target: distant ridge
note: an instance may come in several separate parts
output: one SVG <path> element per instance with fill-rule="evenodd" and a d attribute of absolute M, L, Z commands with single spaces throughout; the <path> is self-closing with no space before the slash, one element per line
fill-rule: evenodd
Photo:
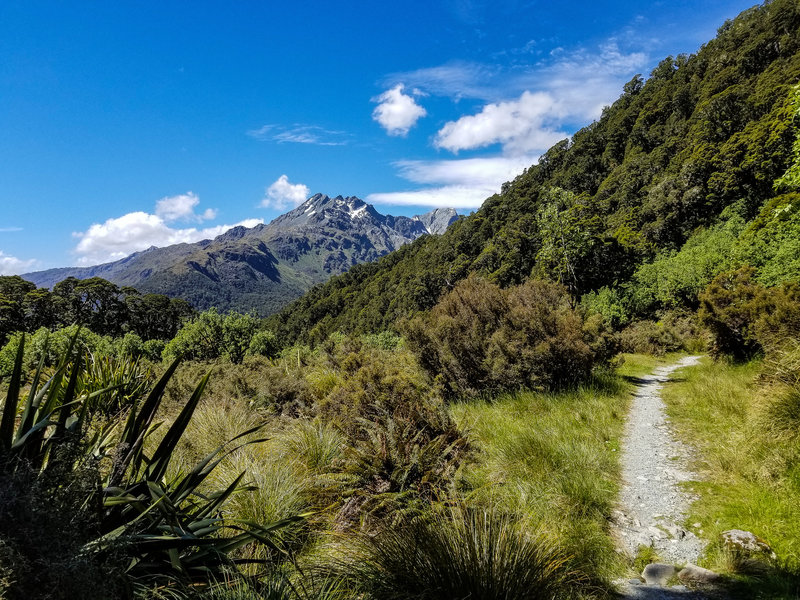
<path fill-rule="evenodd" d="M 438 209 L 413 217 L 383 215 L 359 198 L 316 194 L 294 209 L 265 224 L 250 228 L 237 226 L 211 240 L 148 248 L 116 261 L 95 266 L 58 268 L 24 274 L 24 278 L 41 287 L 50 287 L 69 277 L 81 279 L 98 276 L 121 286 L 131 286 L 143 292 L 158 293 L 185 299 L 201 310 L 214 306 L 222 310 L 253 311 L 261 315 L 271 314 L 315 285 L 360 263 L 372 261 L 426 234 L 440 234 L 459 218 L 454 209 Z"/>

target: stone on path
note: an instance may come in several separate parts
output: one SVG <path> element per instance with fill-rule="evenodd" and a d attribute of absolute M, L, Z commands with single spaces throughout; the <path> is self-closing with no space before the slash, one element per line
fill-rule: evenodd
<path fill-rule="evenodd" d="M 676 569 L 673 565 L 662 563 L 650 563 L 643 569 L 642 576 L 647 584 L 652 585 L 658 585 L 662 586 L 666 585 L 667 581 L 677 573 Z"/>

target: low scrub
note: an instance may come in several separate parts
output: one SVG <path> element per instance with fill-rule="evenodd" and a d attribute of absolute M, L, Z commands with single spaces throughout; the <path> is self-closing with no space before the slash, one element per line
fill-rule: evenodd
<path fill-rule="evenodd" d="M 418 355 L 421 366 L 440 383 L 444 394 L 451 397 L 525 388 L 538 389 L 559 387 L 587 380 L 596 361 L 605 358 L 607 347 L 594 345 L 597 335 L 588 328 L 581 313 L 572 307 L 571 300 L 564 286 L 535 279 L 521 286 L 504 289 L 478 278 L 470 278 L 458 284 L 429 311 L 402 324 L 410 346 Z"/>
<path fill-rule="evenodd" d="M 701 307 L 698 315 L 701 323 L 709 329 L 713 338 L 713 351 L 717 356 L 726 355 L 738 360 L 746 360 L 762 352 L 769 354 L 780 351 L 784 344 L 800 336 L 800 286 L 796 283 L 785 283 L 777 287 L 767 288 L 755 281 L 755 270 L 751 267 L 743 267 L 735 271 L 723 273 L 714 279 L 700 297 Z"/>

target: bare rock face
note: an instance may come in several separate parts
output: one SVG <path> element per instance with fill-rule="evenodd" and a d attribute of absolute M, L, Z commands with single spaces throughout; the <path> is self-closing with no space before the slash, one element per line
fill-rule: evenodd
<path fill-rule="evenodd" d="M 722 542 L 724 547 L 738 556 L 742 558 L 747 558 L 755 555 L 766 556 L 772 559 L 776 559 L 776 555 L 772 549 L 766 541 L 751 532 L 737 529 L 732 529 L 721 533 Z"/>
<path fill-rule="evenodd" d="M 677 576 L 680 581 L 684 583 L 705 584 L 710 584 L 718 582 L 721 577 L 718 573 L 698 566 L 690 563 L 685 566 L 678 574 Z"/>
<path fill-rule="evenodd" d="M 437 208 L 427 213 L 413 217 L 424 225 L 425 229 L 431 234 L 443 234 L 449 226 L 454 222 L 459 219 L 459 216 L 453 208 Z"/>
<path fill-rule="evenodd" d="M 662 586 L 666 585 L 667 581 L 677 573 L 676 568 L 672 565 L 661 563 L 651 563 L 646 566 L 642 572 L 642 576 L 647 584 L 652 585 L 658 585 Z"/>

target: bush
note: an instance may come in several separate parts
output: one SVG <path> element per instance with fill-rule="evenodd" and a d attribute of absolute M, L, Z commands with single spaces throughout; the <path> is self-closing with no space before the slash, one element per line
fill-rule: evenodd
<path fill-rule="evenodd" d="M 337 470 L 345 475 L 347 488 L 343 494 L 347 501 L 339 513 L 338 526 L 345 527 L 360 523 L 369 528 L 384 517 L 395 520 L 402 515 L 417 514 L 449 489 L 456 471 L 468 451 L 467 441 L 451 418 L 441 399 L 436 396 L 428 380 L 420 370 L 412 354 L 406 350 L 387 351 L 359 344 L 358 340 L 341 339 L 330 349 L 328 370 L 331 387 L 329 393 L 315 404 L 314 411 L 324 421 L 332 424 L 345 435 L 346 447 L 342 460 L 338 461 Z"/>
<path fill-rule="evenodd" d="M 113 353 L 113 343 L 110 338 L 98 335 L 87 329 L 74 325 L 51 332 L 46 328 L 42 327 L 31 336 L 25 346 L 25 353 L 23 361 L 23 372 L 33 371 L 38 365 L 43 355 L 45 359 L 44 366 L 49 367 L 55 366 L 66 351 L 70 344 L 73 337 L 77 336 L 75 341 L 76 347 L 82 351 L 97 355 L 108 355 Z M 6 377 L 11 374 L 15 354 L 23 333 L 19 332 L 12 335 L 7 343 L 0 351 L 0 377 Z"/>
<path fill-rule="evenodd" d="M 669 312 L 660 321 L 645 320 L 633 322 L 620 333 L 620 348 L 622 352 L 647 354 L 657 356 L 661 356 L 669 352 L 684 350 L 692 352 L 705 350 L 705 343 L 695 319 L 691 316 L 680 312 Z"/>
<path fill-rule="evenodd" d="M 581 313 L 573 309 L 567 291 L 558 284 L 536 280 L 504 290 L 479 278 L 470 278 L 460 283 L 430 311 L 401 324 L 409 345 L 417 354 L 423 368 L 441 383 L 446 396 L 474 395 L 484 392 L 522 388 L 552 388 L 580 382 L 588 378 L 597 357 L 589 344 L 591 336 L 584 331 L 584 320 Z"/>
<path fill-rule="evenodd" d="M 166 342 L 162 340 L 152 339 L 144 342 L 142 346 L 142 355 L 152 362 L 157 362 L 161 361 L 162 354 L 166 345 Z"/>
<path fill-rule="evenodd" d="M 209 361 L 224 357 L 234 364 L 240 364 L 249 352 L 255 333 L 260 323 L 259 318 L 248 314 L 230 313 L 224 316 L 218 313 L 216 308 L 211 308 L 183 326 L 172 340 L 167 343 L 161 355 L 166 361 L 179 357 L 191 360 L 202 360 Z M 261 343 L 267 342 L 262 336 Z"/>
<path fill-rule="evenodd" d="M 116 351 L 117 353 L 128 357 L 137 358 L 143 354 L 144 350 L 144 344 L 142 338 L 134 332 L 128 332 L 116 342 Z"/>
<path fill-rule="evenodd" d="M 280 345 L 275 334 L 271 331 L 267 330 L 260 330 L 253 335 L 248 348 L 248 354 L 261 356 L 269 358 L 273 358 L 277 356 L 280 350 Z"/>
<path fill-rule="evenodd" d="M 796 339 L 800 331 L 800 284 L 787 283 L 771 288 L 766 288 L 754 281 L 755 270 L 747 265 L 735 271 L 723 273 L 713 280 L 701 297 L 701 308 L 698 315 L 700 322 L 708 328 L 714 340 L 713 352 L 717 355 L 727 355 L 737 360 L 745 360 L 764 350 L 769 355 L 778 352 L 789 340 Z"/>

